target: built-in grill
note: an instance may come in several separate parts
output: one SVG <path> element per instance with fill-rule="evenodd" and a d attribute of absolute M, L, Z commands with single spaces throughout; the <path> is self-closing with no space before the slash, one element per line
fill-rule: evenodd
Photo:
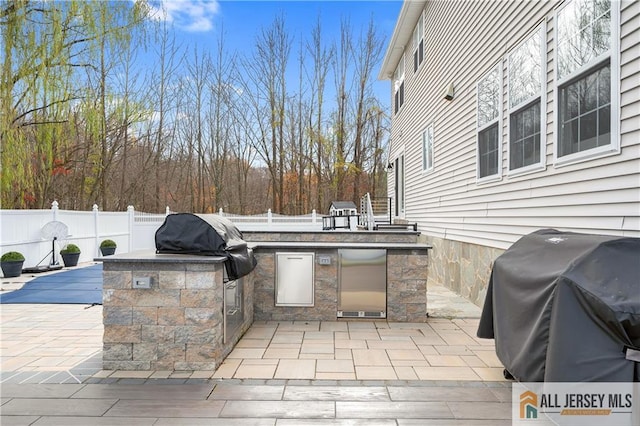
<path fill-rule="evenodd" d="M 182 254 L 225 257 L 223 302 L 224 306 L 224 337 L 225 343 L 231 338 L 242 324 L 244 315 L 243 290 L 243 281 L 242 277 L 250 273 L 255 267 L 257 263 L 252 251 L 243 239 L 242 234 L 232 222 L 217 215 L 207 215 L 199 216 L 187 213 L 169 214 L 155 235 L 156 251 L 162 254 Z"/>
<path fill-rule="evenodd" d="M 243 278 L 239 278 L 235 280 L 224 279 L 223 311 L 224 313 L 224 322 L 223 326 L 224 330 L 224 342 L 225 344 L 233 337 L 235 333 L 242 325 L 244 317 L 244 302 L 243 304 L 244 287 Z"/>

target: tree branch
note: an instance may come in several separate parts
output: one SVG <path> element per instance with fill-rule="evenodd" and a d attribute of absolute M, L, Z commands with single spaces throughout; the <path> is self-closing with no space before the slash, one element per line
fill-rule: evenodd
<path fill-rule="evenodd" d="M 14 124 L 25 117 L 37 111 L 41 111 L 54 105 L 68 102 L 73 100 L 80 99 L 78 96 L 73 98 L 69 98 L 52 102 L 46 105 L 28 110 L 14 118 L 11 123 Z M 39 124 L 36 122 L 30 122 L 28 123 L 23 123 L 18 127 L 23 127 L 27 125 Z M 47 121 L 47 123 L 54 123 L 59 121 Z M 67 120 L 58 122 L 64 123 L 68 121 Z"/>

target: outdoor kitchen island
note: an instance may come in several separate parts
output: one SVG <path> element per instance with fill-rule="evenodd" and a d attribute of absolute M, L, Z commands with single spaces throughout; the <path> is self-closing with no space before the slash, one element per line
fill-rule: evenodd
<path fill-rule="evenodd" d="M 426 290 L 429 266 L 428 255 L 431 245 L 418 242 L 419 232 L 406 230 L 368 231 L 333 230 L 329 231 L 245 231 L 242 236 L 254 246 L 257 265 L 254 271 L 254 320 L 312 320 L 319 321 L 354 318 L 383 319 L 395 322 L 427 322 Z M 282 262 L 295 265 L 294 268 L 282 268 Z M 305 285 L 307 290 L 290 291 Z M 280 278 L 284 269 L 286 279 Z M 285 273 L 289 269 L 293 269 L 295 273 Z M 302 300 L 310 294 L 312 299 Z M 305 263 L 308 267 L 295 266 Z"/>
<path fill-rule="evenodd" d="M 427 322 L 426 289 L 428 273 L 428 245 L 412 243 L 302 242 L 261 242 L 255 252 L 258 264 L 254 272 L 254 320 L 290 321 L 301 320 L 334 321 L 338 318 L 351 318 L 384 319 L 395 322 Z"/>
<path fill-rule="evenodd" d="M 107 370 L 216 370 L 254 320 L 301 321 L 336 320 L 339 316 L 341 270 L 351 263 L 348 259 L 340 263 L 343 254 L 383 253 L 383 259 L 379 256 L 357 262 L 356 267 L 383 284 L 382 294 L 377 290 L 377 303 L 383 303 L 379 311 L 344 312 L 343 319 L 376 318 L 396 322 L 426 322 L 426 288 L 428 273 L 428 245 L 406 240 L 410 231 L 401 238 L 376 232 L 324 232 L 271 235 L 244 234 L 258 262 L 255 270 L 233 282 L 225 279 L 225 256 L 197 256 L 185 254 L 159 254 L 149 251 L 102 257 L 104 281 L 103 288 L 103 368 Z M 278 285 L 285 286 L 291 293 L 278 291 Z M 371 273 L 366 272 L 370 266 L 377 268 Z"/>
<path fill-rule="evenodd" d="M 253 324 L 253 273 L 235 280 L 226 280 L 225 263 L 227 259 L 222 256 L 201 256 L 182 254 L 157 254 L 152 251 L 142 251 L 99 258 L 103 263 L 103 368 L 127 370 L 215 370 L 231 351 L 242 335 Z"/>

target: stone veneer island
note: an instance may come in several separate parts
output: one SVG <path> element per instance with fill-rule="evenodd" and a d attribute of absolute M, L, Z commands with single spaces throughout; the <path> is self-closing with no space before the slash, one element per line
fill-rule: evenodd
<path fill-rule="evenodd" d="M 237 281 L 241 299 L 241 319 L 232 334 L 225 335 L 225 257 L 157 254 L 152 251 L 130 253 L 99 258 L 103 263 L 103 320 L 104 326 L 103 368 L 109 370 L 216 370 L 254 320 L 288 321 L 292 320 L 335 321 L 338 301 L 338 283 L 337 254 L 342 248 L 386 249 L 387 299 L 386 320 L 394 322 L 426 322 L 426 289 L 428 274 L 428 245 L 416 243 L 418 232 L 369 232 L 325 231 L 318 232 L 244 233 L 245 239 L 249 241 L 259 262 L 254 271 Z M 282 251 L 315 254 L 313 285 L 314 305 L 305 307 L 275 306 L 275 255 Z M 328 265 L 317 263 L 320 257 L 330 260 Z"/>

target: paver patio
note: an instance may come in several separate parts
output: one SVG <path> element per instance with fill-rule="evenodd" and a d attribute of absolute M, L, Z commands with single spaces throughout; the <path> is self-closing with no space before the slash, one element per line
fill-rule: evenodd
<path fill-rule="evenodd" d="M 155 424 L 197 424 L 308 425 L 312 424 L 413 425 L 421 424 L 458 425 L 511 424 L 511 385 L 502 377 L 502 366 L 495 355 L 493 341 L 475 338 L 478 318 L 432 318 L 425 324 L 389 323 L 385 321 L 333 321 L 255 322 L 217 371 L 106 371 L 101 369 L 102 337 L 102 307 L 77 305 L 16 305 L 0 305 L 0 411 L 2 424 Z M 3 284 L 3 291 L 17 287 Z"/>

